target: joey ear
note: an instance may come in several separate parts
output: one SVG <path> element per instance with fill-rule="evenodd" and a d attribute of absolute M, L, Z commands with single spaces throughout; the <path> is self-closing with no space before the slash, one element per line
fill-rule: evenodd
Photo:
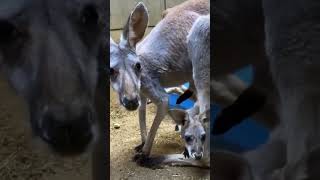
<path fill-rule="evenodd" d="M 180 109 L 171 109 L 170 111 L 169 109 L 169 114 L 176 123 L 176 124 L 180 125 L 184 125 L 186 120 L 187 114 L 188 113 L 184 110 Z"/>
<path fill-rule="evenodd" d="M 117 45 L 110 36 L 110 53 L 113 53 L 116 49 Z"/>
<path fill-rule="evenodd" d="M 210 120 L 210 112 L 211 111 L 207 110 L 206 111 L 201 113 L 199 116 L 200 121 L 204 123 L 208 123 Z"/>
<path fill-rule="evenodd" d="M 148 13 L 147 9 L 144 4 L 145 3 L 139 2 L 131 13 L 124 28 L 121 38 L 120 45 L 123 46 L 128 46 L 132 48 L 135 48 L 137 43 L 142 39 L 146 30 L 148 23 L 149 16 Z"/>
<path fill-rule="evenodd" d="M 199 114 L 200 109 L 198 105 L 197 104 L 196 102 L 193 107 L 187 110 L 189 115 L 192 117 L 193 117 L 198 114 Z"/>
<path fill-rule="evenodd" d="M 110 46 L 112 44 L 116 44 L 110 35 Z"/>

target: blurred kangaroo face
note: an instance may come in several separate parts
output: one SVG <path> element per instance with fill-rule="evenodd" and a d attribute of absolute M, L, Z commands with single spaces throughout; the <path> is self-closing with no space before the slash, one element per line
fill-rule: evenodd
<path fill-rule="evenodd" d="M 131 111 L 135 110 L 139 107 L 140 101 L 140 82 L 141 74 L 143 66 L 135 50 L 136 48 L 136 44 L 142 39 L 148 24 L 148 15 L 147 10 L 143 3 L 138 3 L 134 9 L 131 13 L 125 26 L 122 34 L 121 39 L 119 44 L 116 44 L 110 37 L 110 83 L 114 90 L 118 93 L 120 102 L 126 109 Z"/>
<path fill-rule="evenodd" d="M 102 36 L 103 26 L 101 17 L 103 12 L 101 7 L 104 7 L 103 0 L 70 0 L 66 1 L 62 0 L 5 0 L 0 2 L 0 67 L 16 91 L 25 98 L 29 105 L 31 125 L 34 135 L 39 137 L 44 141 L 57 153 L 63 155 L 72 155 L 84 152 L 97 136 L 97 125 L 95 116 L 94 102 L 97 74 L 98 52 Z"/>
<path fill-rule="evenodd" d="M 184 139 L 185 143 L 185 150 L 184 155 L 189 158 L 190 157 L 194 159 L 199 160 L 203 157 L 204 151 L 204 147 L 206 139 L 206 134 L 204 126 L 205 121 L 204 118 L 205 115 L 201 114 L 199 115 L 198 108 L 196 111 L 192 110 L 187 110 L 187 111 L 179 109 L 173 109 L 169 111 L 170 116 L 173 118 L 176 123 L 181 125 L 181 137 Z"/>

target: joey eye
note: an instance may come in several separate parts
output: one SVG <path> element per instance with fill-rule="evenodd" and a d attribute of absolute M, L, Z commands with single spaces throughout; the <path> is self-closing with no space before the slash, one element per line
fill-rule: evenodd
<path fill-rule="evenodd" d="M 201 137 L 201 141 L 204 142 L 206 138 L 206 134 L 202 134 Z"/>
<path fill-rule="evenodd" d="M 113 68 L 110 68 L 109 75 L 114 77 L 115 76 L 117 75 L 117 71 Z"/>
<path fill-rule="evenodd" d="M 95 6 L 93 5 L 86 5 L 83 9 L 81 13 L 81 20 L 84 25 L 86 25 L 90 26 L 98 24 L 98 22 L 99 16 Z"/>
<path fill-rule="evenodd" d="M 135 64 L 135 68 L 137 71 L 141 71 L 141 64 L 139 62 Z"/>
<path fill-rule="evenodd" d="M 9 22 L 4 20 L 0 20 L 0 43 L 7 43 L 15 39 L 15 38 L 17 34 L 17 28 L 13 24 Z"/>
<path fill-rule="evenodd" d="M 181 123 L 183 127 L 185 125 L 187 121 L 184 119 L 183 119 Z"/>
<path fill-rule="evenodd" d="M 185 136 L 185 140 L 188 144 L 189 143 L 193 140 L 192 136 L 188 135 Z"/>

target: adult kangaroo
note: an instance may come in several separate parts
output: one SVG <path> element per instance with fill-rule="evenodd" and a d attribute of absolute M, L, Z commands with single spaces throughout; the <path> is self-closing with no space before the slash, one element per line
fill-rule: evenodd
<path fill-rule="evenodd" d="M 192 108 L 187 110 L 175 109 L 170 109 L 169 114 L 176 123 L 181 126 L 181 136 L 185 143 L 185 150 L 183 155 L 179 154 L 164 155 L 166 156 L 151 159 L 148 161 L 160 164 L 174 164 L 194 166 L 205 167 L 210 167 L 210 135 L 209 131 L 210 125 L 210 82 L 210 14 L 205 16 L 200 16 L 194 23 L 187 37 L 187 42 L 189 57 L 193 62 L 193 78 L 197 92 L 197 101 Z"/>
<path fill-rule="evenodd" d="M 139 106 L 139 116 L 142 144 L 136 148 L 139 153 L 135 156 L 138 163 L 142 164 L 144 157 L 149 156 L 157 130 L 162 120 L 168 112 L 168 96 L 163 87 L 177 86 L 189 81 L 193 84 L 192 73 L 192 63 L 188 56 L 187 45 L 187 35 L 196 19 L 201 15 L 209 14 L 209 1 L 205 0 L 189 0 L 171 9 L 170 11 L 156 26 L 141 43 L 137 44 L 142 38 L 148 23 L 148 14 L 145 7 L 141 2 L 137 5 L 130 15 L 126 24 L 119 44 L 117 44 L 111 41 L 110 45 L 111 59 L 110 64 L 111 84 L 118 93 L 121 104 L 129 110 L 136 110 Z M 148 135 L 146 129 L 146 106 L 147 98 L 151 99 L 157 106 L 157 112 L 151 128 Z"/>
<path fill-rule="evenodd" d="M 106 58 L 106 35 L 107 24 L 106 20 L 107 14 L 107 6 L 105 0 L 72 0 L 68 1 L 58 0 L 11 0 L 0 1 L 0 64 L 1 72 L 16 91 L 27 102 L 30 115 L 29 119 L 33 135 L 47 144 L 52 151 L 62 156 L 74 156 L 85 152 L 94 144 L 94 159 L 99 160 L 94 162 L 94 179 L 102 179 L 98 174 L 104 172 L 101 167 L 103 163 L 103 151 L 98 148 L 103 148 L 101 134 L 103 114 L 103 104 L 96 100 L 96 96 L 102 94 L 101 78 L 105 80 L 103 71 L 97 72 L 100 65 L 105 63 L 102 58 Z"/>

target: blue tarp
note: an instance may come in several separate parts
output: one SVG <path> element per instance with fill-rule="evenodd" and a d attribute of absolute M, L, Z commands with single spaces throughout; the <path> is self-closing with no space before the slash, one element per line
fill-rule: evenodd
<path fill-rule="evenodd" d="M 228 132 L 221 136 L 211 137 L 211 142 L 214 148 L 221 149 L 225 149 L 237 152 L 241 152 L 253 149 L 262 144 L 265 143 L 268 138 L 269 134 L 267 129 L 256 123 L 256 122 L 249 118 L 239 125 L 235 127 Z M 175 105 L 178 95 L 174 94 L 170 94 L 169 102 L 170 108 L 176 108 L 187 109 L 193 106 L 194 102 L 188 99 L 179 105 Z M 247 67 L 241 70 L 234 73 L 237 75 L 247 83 L 250 84 L 252 81 L 252 67 Z M 211 125 L 213 125 L 216 116 L 220 110 L 219 106 L 213 104 L 211 107 Z"/>

